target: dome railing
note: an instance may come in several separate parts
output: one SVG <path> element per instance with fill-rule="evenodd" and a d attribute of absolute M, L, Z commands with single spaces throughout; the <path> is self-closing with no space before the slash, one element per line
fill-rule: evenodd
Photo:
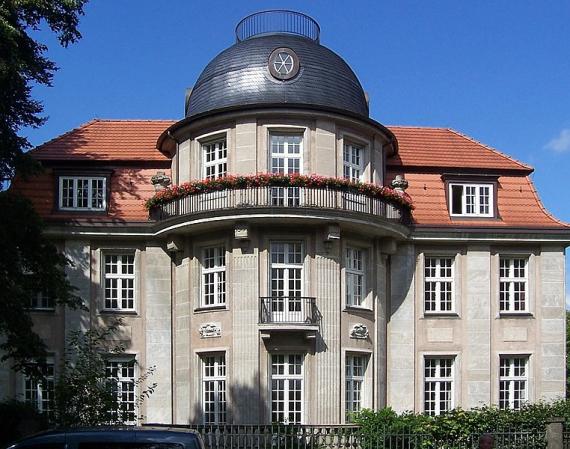
<path fill-rule="evenodd" d="M 320 36 L 320 28 L 317 22 L 309 16 L 298 12 L 287 10 L 269 10 L 255 13 L 248 16 L 241 20 L 236 27 L 235 31 L 237 43 L 260 35 L 277 34 L 282 33 L 296 35 L 304 37 L 318 43 Z"/>

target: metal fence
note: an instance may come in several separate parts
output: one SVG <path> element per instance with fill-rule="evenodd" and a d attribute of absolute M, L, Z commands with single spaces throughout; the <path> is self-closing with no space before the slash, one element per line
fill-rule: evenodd
<path fill-rule="evenodd" d="M 446 435 L 429 435 L 406 430 L 379 429 L 371 435 L 364 436 L 359 426 L 341 425 L 322 426 L 302 425 L 275 425 L 227 425 L 215 426 L 201 425 L 179 426 L 195 430 L 202 436 L 206 449 L 474 449 L 478 448 L 479 434 L 458 437 Z M 510 432 L 492 432 L 495 440 L 495 449 L 547 449 L 546 432 L 512 431 Z"/>

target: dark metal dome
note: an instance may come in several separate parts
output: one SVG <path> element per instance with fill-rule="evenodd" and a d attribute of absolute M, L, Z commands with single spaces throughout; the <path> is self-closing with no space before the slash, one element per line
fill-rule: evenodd
<path fill-rule="evenodd" d="M 344 111 L 366 117 L 369 112 L 365 94 L 355 74 L 341 57 L 318 43 L 318 39 L 283 32 L 269 33 L 265 31 L 259 34 L 250 33 L 247 38 L 222 52 L 209 63 L 199 77 L 186 103 L 186 117 L 232 108 L 247 106 L 291 106 L 314 107 L 336 111 Z M 285 80 L 278 79 L 269 71 L 269 58 L 275 50 L 281 48 L 292 50 L 292 54 L 298 58 L 298 73 L 292 78 Z"/>

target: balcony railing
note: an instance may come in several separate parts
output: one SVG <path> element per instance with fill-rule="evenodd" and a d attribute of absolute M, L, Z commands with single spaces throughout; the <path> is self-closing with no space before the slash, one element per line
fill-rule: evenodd
<path fill-rule="evenodd" d="M 317 42 L 319 42 L 320 28 L 317 22 L 309 16 L 298 12 L 286 10 L 269 10 L 255 13 L 248 16 L 241 20 L 236 27 L 235 31 L 237 43 L 257 36 L 276 33 L 302 36 Z"/>
<path fill-rule="evenodd" d="M 247 210 L 263 208 L 281 209 L 290 211 L 304 209 L 329 210 L 365 214 L 399 223 L 406 224 L 409 219 L 409 213 L 404 206 L 392 204 L 381 198 L 372 197 L 357 191 L 331 189 L 327 187 L 282 187 L 264 186 L 262 187 L 249 187 L 194 194 L 183 198 L 171 200 L 167 203 L 156 206 L 151 209 L 151 218 L 158 221 L 181 216 L 188 216 L 215 211 L 230 210 Z"/>
<path fill-rule="evenodd" d="M 318 325 L 319 315 L 315 303 L 315 297 L 290 296 L 286 297 L 280 296 L 275 296 L 271 297 L 260 297 L 260 311 L 259 322 L 262 324 L 299 324 Z"/>

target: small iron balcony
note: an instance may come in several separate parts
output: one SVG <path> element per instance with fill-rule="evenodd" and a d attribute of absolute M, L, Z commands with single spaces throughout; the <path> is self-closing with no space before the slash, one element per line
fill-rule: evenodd
<path fill-rule="evenodd" d="M 286 297 L 280 296 L 275 296 L 271 297 L 260 297 L 260 309 L 259 324 L 273 324 L 314 325 L 318 325 L 318 314 L 315 303 L 315 297 L 290 296 Z"/>

